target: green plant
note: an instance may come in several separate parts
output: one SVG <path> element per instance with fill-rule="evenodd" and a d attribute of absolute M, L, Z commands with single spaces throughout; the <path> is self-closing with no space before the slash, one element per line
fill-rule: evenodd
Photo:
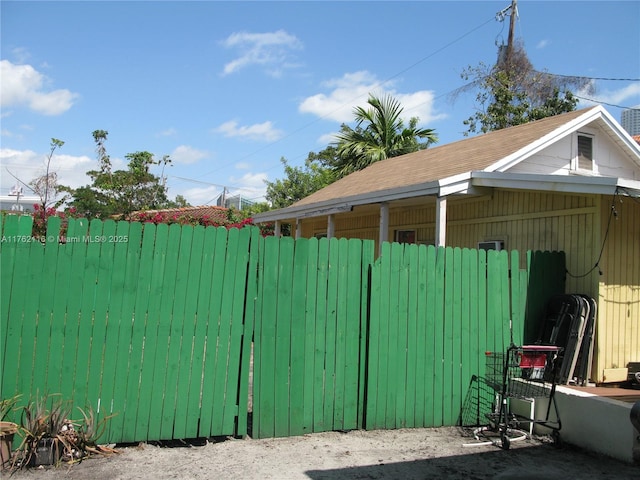
<path fill-rule="evenodd" d="M 83 417 L 82 423 L 80 427 L 77 431 L 77 446 L 83 451 L 87 453 L 95 453 L 99 454 L 110 453 L 117 453 L 115 450 L 97 443 L 104 433 L 106 429 L 108 422 L 115 414 L 104 417 L 100 420 L 96 420 L 96 415 L 90 406 L 86 411 L 78 407 Z"/>
<path fill-rule="evenodd" d="M 12 397 L 6 399 L 0 400 L 0 421 L 5 421 L 9 413 L 14 410 L 16 405 L 20 399 L 21 395 L 18 394 Z"/>
<path fill-rule="evenodd" d="M 79 408 L 83 417 L 83 421 L 76 421 L 70 420 L 71 408 L 70 402 L 58 399 L 53 399 L 46 395 L 30 402 L 22 408 L 21 424 L 19 428 L 19 433 L 23 438 L 17 450 L 12 464 L 13 469 L 29 467 L 42 461 L 37 457 L 44 451 L 51 461 L 46 463 L 58 464 L 62 462 L 73 463 L 81 460 L 92 453 L 97 454 L 117 453 L 116 450 L 97 445 L 97 441 L 104 432 L 108 422 L 114 415 L 108 416 L 97 421 L 92 409 L 83 410 Z"/>

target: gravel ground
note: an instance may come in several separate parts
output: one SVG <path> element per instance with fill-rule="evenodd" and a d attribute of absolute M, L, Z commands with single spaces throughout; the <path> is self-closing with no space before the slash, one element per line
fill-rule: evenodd
<path fill-rule="evenodd" d="M 468 445 L 476 442 L 468 431 L 457 428 L 432 428 L 376 431 L 331 432 L 276 439 L 213 439 L 191 443 L 179 442 L 169 445 L 143 444 L 132 446 L 118 446 L 120 454 L 107 457 L 91 457 L 76 465 L 18 471 L 10 477 L 17 479 L 96 479 L 100 480 L 137 479 L 292 479 L 330 480 L 345 479 L 516 479 L 520 480 L 537 479 L 551 480 L 558 479 L 640 479 L 640 467 L 582 451 L 567 445 L 555 446 L 546 438 L 526 439 L 512 443 L 510 451 L 491 445 Z"/>

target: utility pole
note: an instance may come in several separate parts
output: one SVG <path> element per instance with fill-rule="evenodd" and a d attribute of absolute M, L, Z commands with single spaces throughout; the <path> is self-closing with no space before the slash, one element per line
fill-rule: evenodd
<path fill-rule="evenodd" d="M 515 26 L 515 22 L 517 14 L 518 14 L 517 9 L 517 0 L 512 0 L 510 8 L 511 12 L 510 13 L 510 24 L 508 38 L 506 57 L 506 62 L 510 67 L 511 58 L 513 50 L 513 45 Z"/>
<path fill-rule="evenodd" d="M 510 68 L 514 45 L 515 21 L 518 13 L 517 8 L 517 0 L 512 0 L 511 4 L 496 14 L 496 20 L 503 22 L 506 16 L 510 14 L 510 22 L 507 46 L 505 48 L 504 44 L 499 46 L 498 63 L 503 66 L 508 71 Z"/>

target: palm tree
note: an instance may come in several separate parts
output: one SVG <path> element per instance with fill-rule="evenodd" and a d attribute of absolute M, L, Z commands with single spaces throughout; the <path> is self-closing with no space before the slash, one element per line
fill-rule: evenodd
<path fill-rule="evenodd" d="M 343 124 L 340 133 L 336 135 L 337 156 L 332 166 L 333 173 L 339 178 L 364 168 L 375 162 L 397 156 L 427 148 L 431 144 L 437 142 L 437 136 L 433 129 L 417 128 L 418 118 L 414 117 L 410 119 L 409 124 L 406 128 L 400 116 L 403 110 L 399 102 L 389 94 L 379 98 L 370 94 L 368 101 L 370 108 L 366 110 L 360 106 L 354 109 L 356 124 L 355 129 Z"/>

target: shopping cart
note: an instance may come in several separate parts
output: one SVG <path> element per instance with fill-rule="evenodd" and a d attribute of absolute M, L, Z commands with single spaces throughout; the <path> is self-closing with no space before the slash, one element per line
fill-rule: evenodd
<path fill-rule="evenodd" d="M 495 394 L 492 411 L 486 414 L 490 425 L 474 430 L 474 437 L 478 440 L 489 438 L 489 433 L 499 436 L 499 441 L 490 440 L 491 443 L 497 444 L 505 449 L 509 449 L 512 441 L 527 438 L 528 434 L 523 427 L 525 423 L 529 425 L 531 432 L 536 424 L 549 428 L 555 442 L 559 442 L 559 432 L 561 428 L 560 418 L 555 400 L 556 382 L 560 361 L 558 360 L 562 349 L 556 346 L 533 345 L 523 346 L 511 345 L 506 352 L 486 352 L 486 382 Z M 534 407 L 530 409 L 530 414 L 516 413 L 512 407 L 512 399 L 522 399 L 534 406 L 536 399 L 546 399 L 547 403 L 545 416 L 537 417 Z M 550 414 L 553 405 L 554 415 Z"/>

